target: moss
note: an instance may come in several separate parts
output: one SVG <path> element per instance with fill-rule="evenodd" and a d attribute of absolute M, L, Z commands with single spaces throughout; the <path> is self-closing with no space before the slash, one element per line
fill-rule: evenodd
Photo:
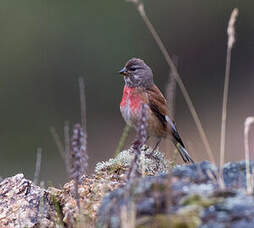
<path fill-rule="evenodd" d="M 174 228 L 196 228 L 200 226 L 201 225 L 201 221 L 199 217 L 198 216 L 186 215 L 173 215 L 175 216 L 170 216 L 170 219 L 167 227 Z"/>
<path fill-rule="evenodd" d="M 165 228 L 169 227 L 169 223 L 170 221 L 169 216 L 165 215 L 159 215 L 161 214 L 157 215 L 154 217 L 152 227 L 156 227 Z"/>
<path fill-rule="evenodd" d="M 152 193 L 154 191 L 164 192 L 169 190 L 169 186 L 166 186 L 165 183 L 154 183 L 151 185 L 151 189 Z"/>
<path fill-rule="evenodd" d="M 120 174 L 122 173 L 129 167 L 134 156 L 133 152 L 132 154 L 132 149 L 128 149 L 130 150 L 125 150 L 120 153 L 114 158 L 110 159 L 107 161 L 100 162 L 96 164 L 95 171 L 95 173 L 104 172 L 108 172 L 108 174 L 116 173 Z M 145 174 L 146 175 L 155 175 L 159 173 L 167 173 L 168 169 L 172 167 L 172 162 L 170 162 L 166 159 L 164 155 L 158 151 L 154 151 L 153 158 L 145 156 L 145 160 L 141 162 L 144 164 L 143 170 L 144 168 Z M 141 149 L 141 150 L 145 155 L 151 153 L 152 149 L 151 148 L 144 145 Z"/>
<path fill-rule="evenodd" d="M 170 215 L 172 216 L 162 214 L 158 214 L 151 219 L 153 220 L 143 219 L 143 222 L 139 221 L 141 223 L 136 226 L 138 228 L 148 228 L 146 227 L 153 228 L 169 228 L 167 227 L 174 228 L 196 228 L 201 225 L 201 221 L 198 216 L 182 215 Z"/>
<path fill-rule="evenodd" d="M 63 219 L 63 215 L 61 207 L 59 202 L 55 196 L 53 195 L 51 195 L 51 200 L 55 210 L 57 214 L 58 219 L 57 224 L 63 227 L 64 226 Z"/>
<path fill-rule="evenodd" d="M 205 208 L 215 204 L 221 201 L 221 199 L 220 198 L 216 198 L 214 197 L 210 198 L 200 195 L 196 194 L 192 194 L 183 198 L 180 202 L 180 204 L 184 206 L 193 205 L 197 205 Z"/>
<path fill-rule="evenodd" d="M 180 208 L 177 212 L 178 215 L 191 216 L 198 216 L 198 218 L 204 209 L 203 207 L 196 205 L 190 205 L 188 206 L 187 206 Z"/>

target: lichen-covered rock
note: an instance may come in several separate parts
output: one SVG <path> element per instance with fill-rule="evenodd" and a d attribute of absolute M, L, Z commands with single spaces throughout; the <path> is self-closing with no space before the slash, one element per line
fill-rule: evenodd
<path fill-rule="evenodd" d="M 217 168 L 208 162 L 185 166 L 177 166 L 171 170 L 171 175 L 167 174 L 150 177 L 139 178 L 112 192 L 104 197 L 101 206 L 99 210 L 97 223 L 98 227 L 110 227 L 117 228 L 123 226 L 124 220 L 122 219 L 130 214 L 126 208 L 135 211 L 135 217 L 132 216 L 132 220 L 135 220 L 137 227 L 153 227 L 160 224 L 160 227 L 167 227 L 166 224 L 173 228 L 180 227 L 193 228 L 200 227 L 204 228 L 227 227 L 238 227 L 238 225 L 244 225 L 244 227 L 254 227 L 254 200 L 253 196 L 246 195 L 244 187 L 246 179 L 245 175 L 246 171 L 244 162 L 239 162 L 226 164 L 223 177 L 226 186 L 230 186 L 230 189 L 221 189 L 216 179 Z"/>
<path fill-rule="evenodd" d="M 173 162 L 168 161 L 162 153 L 157 150 L 153 152 L 153 156 L 146 156 L 148 155 L 152 152 L 152 148 L 149 147 L 145 145 L 141 148 L 141 152 L 144 153 L 144 158 L 141 165 L 137 168 L 139 168 L 138 173 L 142 173 L 145 175 L 151 175 L 153 176 L 158 174 L 167 173 L 169 169 L 173 166 Z M 112 172 L 119 172 L 123 173 L 129 167 L 134 156 L 132 149 L 128 149 L 121 152 L 114 158 L 107 160 L 109 161 L 101 162 L 97 163 L 95 169 L 95 173 L 104 172 L 106 172 L 110 174 Z M 142 168 L 143 170 L 140 169 Z"/>
<path fill-rule="evenodd" d="M 50 187 L 46 190 L 34 185 L 31 181 L 24 178 L 23 174 L 19 174 L 13 177 L 3 180 L 0 185 L 0 226 L 7 225 L 11 227 L 21 226 L 24 227 L 33 227 L 37 225 L 48 227 L 56 226 L 57 223 L 62 224 L 66 224 L 70 227 L 82 223 L 92 223 L 95 221 L 98 209 L 100 205 L 101 201 L 105 194 L 125 185 L 126 181 L 126 171 L 129 167 L 133 157 L 131 150 L 127 150 L 122 152 L 115 158 L 105 162 L 97 163 L 94 174 L 90 176 L 83 176 L 78 187 L 80 210 L 77 205 L 75 182 L 71 181 L 65 184 L 61 190 Z M 160 152 L 156 151 L 152 157 L 145 157 L 143 160 L 143 170 L 138 170 L 145 175 L 154 175 L 167 172 L 170 163 L 166 161 L 164 157 Z M 151 149 L 145 146 L 142 149 L 145 154 L 151 153 Z"/>
<path fill-rule="evenodd" d="M 217 167 L 216 167 L 211 163 L 207 161 L 204 161 L 198 164 L 192 165 L 185 166 L 187 165 L 178 165 L 174 167 L 175 168 L 171 170 L 172 174 L 172 176 L 174 176 L 181 179 L 189 179 L 189 180 L 194 182 L 198 182 L 202 181 L 202 182 L 210 180 L 213 176 L 215 179 L 217 170 L 216 172 Z"/>
<path fill-rule="evenodd" d="M 65 184 L 63 190 L 59 196 L 57 197 L 61 205 L 64 223 L 69 224 L 75 223 L 81 219 L 85 219 L 87 223 L 95 221 L 98 209 L 105 194 L 125 185 L 126 181 L 126 172 L 134 156 L 131 149 L 119 153 L 115 158 L 114 158 L 104 162 L 97 163 L 94 174 L 91 176 L 83 176 L 80 184 L 78 187 L 80 207 L 81 211 L 80 212 L 77 206 L 77 201 L 75 195 L 75 182 L 71 181 Z M 152 157 L 148 157 L 144 156 L 143 167 L 144 175 L 156 175 L 160 173 L 166 173 L 171 164 L 165 159 L 163 154 L 156 150 Z M 142 150 L 145 155 L 151 153 L 151 148 L 143 145 Z M 142 174 L 142 169 L 138 171 Z"/>
<path fill-rule="evenodd" d="M 96 175 L 90 176 L 83 176 L 81 182 L 81 183 L 78 187 L 80 208 L 80 212 L 77 204 L 77 200 L 75 194 L 75 182 L 71 181 L 65 184 L 61 193 L 57 197 L 60 203 L 62 211 L 63 217 L 63 222 L 67 224 L 75 224 L 82 220 L 86 220 L 86 223 L 93 223 L 95 220 L 97 211 L 100 205 L 101 200 L 105 193 L 112 191 L 125 183 L 125 175 L 118 175 L 113 172 L 110 176 L 102 173 Z"/>
<path fill-rule="evenodd" d="M 98 216 L 98 226 L 101 227 L 105 226 L 108 227 L 120 227 L 121 221 L 121 215 L 123 206 L 126 206 L 128 210 L 131 206 L 132 201 L 135 207 L 136 215 L 140 216 L 143 215 L 152 215 L 160 213 L 165 213 L 168 208 L 168 201 L 170 196 L 170 192 L 165 190 L 168 190 L 169 180 L 167 175 L 161 175 L 163 176 L 140 178 L 134 180 L 126 186 L 122 188 L 116 190 L 111 193 L 106 195 L 103 200 Z"/>
<path fill-rule="evenodd" d="M 225 164 L 224 166 L 223 173 L 223 177 L 225 185 L 229 188 L 233 188 L 246 187 L 246 165 L 245 161 L 241 161 L 237 162 L 230 162 Z M 250 161 L 250 173 L 252 173 L 252 169 L 254 168 L 254 162 L 252 161 Z"/>
<path fill-rule="evenodd" d="M 18 174 L 14 176 L 4 179 L 0 184 L 0 227 L 33 227 L 37 226 L 46 227 L 55 227 L 57 223 L 58 217 L 53 204 L 50 201 L 50 197 L 49 192 L 35 185 L 29 180 L 25 179 L 23 174 Z"/>
<path fill-rule="evenodd" d="M 0 181 L 0 227 L 76 227 L 93 226 L 96 220 L 98 227 L 109 227 L 113 228 L 124 227 L 170 227 L 174 228 L 183 227 L 189 228 L 240 227 L 254 227 L 254 199 L 252 195 L 247 195 L 245 191 L 246 173 L 245 163 L 243 161 L 226 164 L 223 171 L 223 178 L 226 189 L 221 188 L 216 178 L 217 168 L 208 162 L 202 162 L 198 164 L 178 166 L 167 172 L 170 165 L 160 153 L 156 152 L 154 157 L 144 157 L 143 168 L 138 171 L 144 175 L 127 181 L 126 172 L 129 167 L 132 155 L 131 151 L 124 151 L 114 159 L 97 164 L 94 175 L 88 176 L 83 176 L 78 187 L 79 198 L 76 197 L 75 181 L 71 181 L 65 184 L 62 190 L 51 187 L 46 190 L 35 185 L 21 174 Z M 149 148 L 143 147 L 144 153 L 148 153 Z M 78 207 L 77 201 L 79 201 L 80 209 Z M 250 166 L 254 168 L 254 162 Z"/>

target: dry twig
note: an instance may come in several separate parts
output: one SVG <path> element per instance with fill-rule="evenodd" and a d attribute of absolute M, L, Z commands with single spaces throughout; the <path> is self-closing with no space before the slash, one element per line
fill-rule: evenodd
<path fill-rule="evenodd" d="M 69 124 L 66 120 L 64 127 L 64 147 L 65 153 L 64 151 L 65 155 L 65 165 L 68 176 L 70 176 L 71 170 L 71 166 L 70 162 L 71 160 L 71 150 L 70 143 L 71 145 L 70 138 L 70 129 Z"/>
<path fill-rule="evenodd" d="M 174 63 L 168 53 L 163 43 L 154 27 L 147 16 L 145 11 L 144 8 L 144 4 L 138 0 L 126 0 L 135 4 L 139 13 L 147 27 L 151 33 L 164 57 L 172 72 L 172 74 L 177 82 L 183 95 L 186 102 L 189 108 L 195 123 L 198 129 L 201 138 L 203 142 L 207 152 L 210 160 L 214 163 L 215 163 L 214 155 L 213 154 L 206 135 L 194 106 L 188 93 L 186 89 Z"/>
<path fill-rule="evenodd" d="M 117 147 L 115 152 L 115 156 L 117 156 L 122 150 L 124 146 L 126 140 L 128 136 L 130 130 L 130 126 L 126 124 L 123 130 L 121 137 L 119 141 L 119 143 Z"/>
<path fill-rule="evenodd" d="M 33 182 L 36 186 L 39 182 L 39 178 L 41 167 L 41 160 L 42 152 L 42 148 L 37 148 L 36 157 L 36 162 L 34 176 Z"/>
<path fill-rule="evenodd" d="M 80 202 L 79 198 L 78 187 L 81 183 L 81 177 L 87 172 L 88 162 L 87 163 L 88 157 L 86 151 L 86 146 L 85 148 L 86 143 L 85 140 L 86 138 L 84 134 L 83 130 L 80 125 L 81 124 L 76 124 L 73 129 L 73 133 L 71 141 L 71 159 L 70 174 L 70 178 L 75 180 L 75 196 L 78 208 L 80 209 Z"/>
<path fill-rule="evenodd" d="M 245 153 L 246 171 L 246 178 L 247 192 L 248 194 L 252 194 L 253 192 L 253 181 L 251 181 L 250 167 L 249 160 L 250 162 L 249 149 L 249 144 L 248 140 L 249 134 L 249 130 L 252 123 L 253 125 L 254 121 L 254 117 L 247 117 L 244 124 L 244 143 Z"/>
<path fill-rule="evenodd" d="M 144 144 L 146 142 L 147 136 L 146 128 L 147 126 L 147 106 L 146 104 L 142 104 L 141 108 L 140 117 L 137 135 L 137 138 L 133 144 L 133 147 L 132 147 L 134 155 L 134 158 L 131 163 L 129 171 L 127 175 L 127 179 L 129 180 L 130 178 L 135 177 L 137 173 L 138 174 L 137 170 L 138 166 L 139 165 L 143 163 L 139 161 L 142 159 L 141 148 Z M 143 170 L 142 168 L 141 166 L 141 170 Z"/>
<path fill-rule="evenodd" d="M 176 89 L 176 81 L 174 75 L 173 77 L 171 70 L 169 73 L 169 79 L 166 88 L 166 98 L 167 102 L 170 112 L 172 119 L 174 119 L 175 113 L 175 107 Z M 170 158 L 170 152 L 173 151 L 173 159 L 171 160 L 174 160 L 174 154 L 175 148 L 169 138 L 166 138 L 165 142 L 166 144 L 166 149 L 165 154 L 169 156 L 167 157 Z M 177 66 L 178 64 L 178 58 L 175 56 L 173 56 L 173 60 L 175 65 Z M 176 161 L 176 158 L 175 159 Z"/>
<path fill-rule="evenodd" d="M 85 86 L 84 79 L 81 77 L 79 77 L 79 85 L 80 95 L 80 99 L 81 115 L 81 121 L 83 130 L 86 132 L 86 103 L 85 90 Z"/>
<path fill-rule="evenodd" d="M 57 130 L 53 127 L 50 127 L 50 131 L 55 142 L 58 150 L 60 154 L 63 159 L 64 161 L 65 159 L 65 150 L 62 142 L 61 141 L 60 137 L 56 131 Z"/>
<path fill-rule="evenodd" d="M 228 36 L 227 50 L 226 63 L 225 79 L 224 86 L 223 96 L 222 115 L 221 131 L 220 150 L 220 165 L 221 171 L 224 164 L 225 154 L 225 145 L 226 127 L 227 109 L 228 97 L 229 81 L 230 75 L 231 55 L 232 48 L 235 41 L 235 30 L 234 26 L 238 13 L 238 9 L 234 9 L 231 14 L 229 21 L 227 30 Z"/>

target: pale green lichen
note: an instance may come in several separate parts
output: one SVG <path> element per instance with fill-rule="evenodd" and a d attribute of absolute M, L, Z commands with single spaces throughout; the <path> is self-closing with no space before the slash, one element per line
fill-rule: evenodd
<path fill-rule="evenodd" d="M 161 173 L 167 173 L 170 167 L 171 169 L 172 166 L 172 162 L 168 161 L 162 153 L 158 151 L 159 150 L 154 151 L 153 156 L 148 157 L 147 155 L 151 153 L 152 149 L 145 145 L 141 148 L 141 153 L 145 153 L 144 154 L 143 158 L 145 159 L 141 162 L 143 167 L 142 168 L 146 176 L 147 175 L 155 175 Z M 129 167 L 134 156 L 132 149 L 128 149 L 121 152 L 114 158 L 112 158 L 107 161 L 97 163 L 95 169 L 95 173 L 102 172 L 102 171 L 111 172 L 109 173 L 115 172 L 119 173 L 121 170 L 124 171 Z M 142 171 L 140 167 L 139 168 L 139 172 L 142 173 Z"/>
<path fill-rule="evenodd" d="M 201 221 L 199 217 L 198 216 L 188 215 L 173 215 L 175 216 L 170 216 L 170 219 L 168 227 L 175 228 L 196 228 L 200 226 L 201 225 Z"/>
<path fill-rule="evenodd" d="M 221 200 L 220 198 L 212 197 L 207 197 L 203 195 L 193 194 L 191 194 L 184 197 L 180 200 L 180 205 L 185 206 L 195 205 L 200 206 L 206 208 L 210 206 L 220 202 Z"/>
<path fill-rule="evenodd" d="M 158 214 L 154 216 L 149 218 L 150 217 L 141 217 L 141 218 L 137 220 L 137 224 L 136 227 L 139 228 L 152 228 L 156 227 L 165 228 L 171 227 L 169 228 L 196 228 L 200 226 L 201 225 L 201 221 L 199 217 L 195 215 L 196 216 L 190 215 L 172 215 Z"/>

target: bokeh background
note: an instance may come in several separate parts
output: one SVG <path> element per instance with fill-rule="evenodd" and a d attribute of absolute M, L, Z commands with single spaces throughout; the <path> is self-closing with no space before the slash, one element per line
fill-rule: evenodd
<path fill-rule="evenodd" d="M 68 120 L 72 125 L 80 120 L 80 111 L 78 77 L 83 75 L 86 85 L 88 146 L 90 171 L 92 171 L 96 162 L 108 159 L 112 156 L 117 146 L 124 124 L 119 111 L 119 104 L 124 83 L 122 78 L 116 73 L 128 59 L 134 56 L 144 59 L 153 69 L 156 83 L 164 92 L 168 81 L 169 69 L 156 44 L 133 5 L 123 0 L 96 1 L 92 0 L 39 0 L 35 1 L 23 0 L 1 0 L 0 5 L 0 157 L 0 176 L 5 177 L 22 172 L 29 178 L 33 178 L 37 147 L 43 147 L 41 179 L 58 185 L 63 183 L 66 179 L 64 164 L 49 131 L 50 126 L 54 126 L 62 138 L 64 122 Z M 244 158 L 243 139 L 243 124 L 246 117 L 254 114 L 254 76 L 254 26 L 253 1 L 189 0 L 145 0 L 145 9 L 170 53 L 178 57 L 178 69 L 195 105 L 215 155 L 218 159 L 222 99 L 224 78 L 227 36 L 226 29 L 229 17 L 233 8 L 240 8 L 236 26 L 236 43 L 233 49 L 229 96 L 226 144 L 226 160 L 238 160 Z M 175 109 L 177 126 L 195 161 L 208 159 L 194 123 L 181 93 L 177 87 Z M 128 138 L 125 148 L 129 146 L 134 136 L 133 132 Z M 254 141 L 254 129 L 250 135 L 250 141 Z M 253 152 L 253 143 L 251 143 L 251 152 Z M 165 142 L 160 149 L 165 148 Z"/>

